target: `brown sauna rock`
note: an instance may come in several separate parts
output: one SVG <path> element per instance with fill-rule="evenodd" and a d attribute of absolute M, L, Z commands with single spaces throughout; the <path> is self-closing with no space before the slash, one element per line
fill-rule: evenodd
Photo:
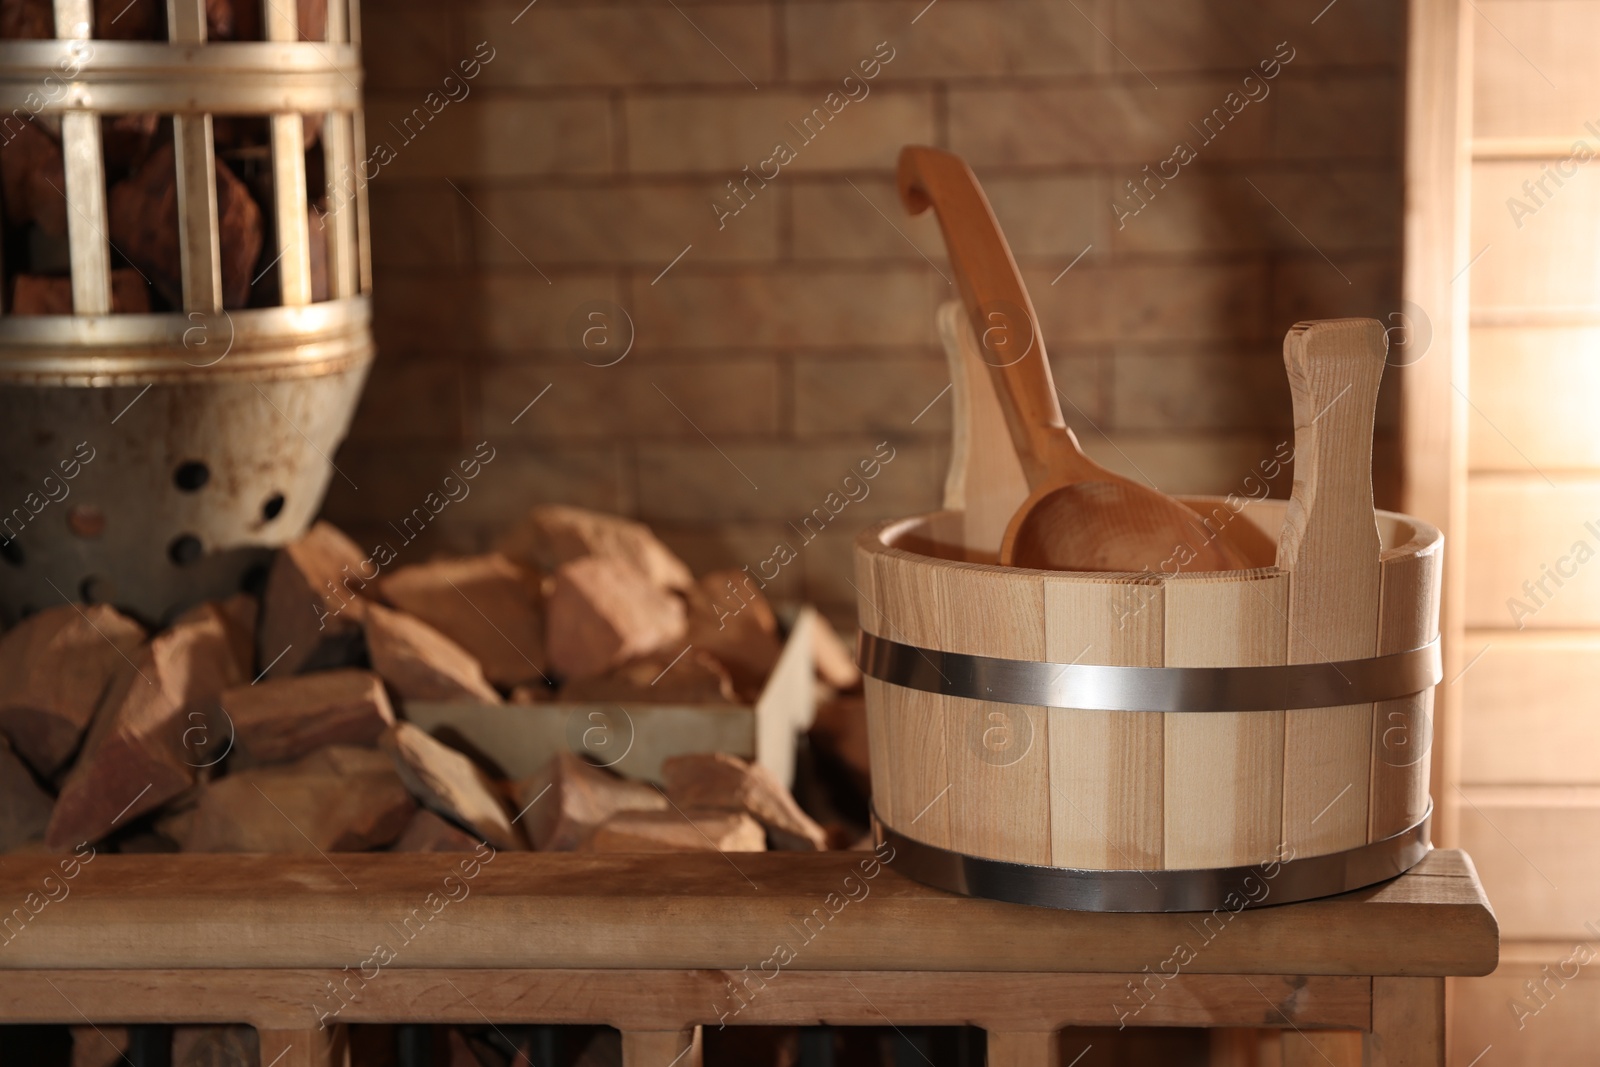
<path fill-rule="evenodd" d="M 581 852 L 693 852 L 700 851 L 745 852 L 766 851 L 765 834 L 760 824 L 743 812 L 707 811 L 685 811 L 645 812 L 631 811 L 618 813 L 597 828 L 583 844 Z"/>
<path fill-rule="evenodd" d="M 781 847 L 796 850 L 826 850 L 827 833 L 800 808 L 789 791 L 777 782 L 766 768 L 723 753 L 707 753 L 670 757 L 662 765 L 668 799 L 683 808 L 732 809 L 747 811 L 770 831 Z"/>
<path fill-rule="evenodd" d="M 255 0 L 206 0 L 208 39 L 219 41 L 259 41 L 264 39 L 261 21 L 261 5 Z M 296 0 L 298 34 L 299 40 L 320 41 L 326 40 L 327 0 Z"/>
<path fill-rule="evenodd" d="M 35 780 L 24 763 L 13 751 L 4 736 L 0 734 L 0 853 L 8 852 L 28 842 L 42 839 L 49 821 L 53 804 L 52 798 Z"/>
<path fill-rule="evenodd" d="M 666 798 L 650 784 L 625 779 L 599 767 L 595 767 L 569 751 L 555 756 L 540 772 L 516 784 L 517 805 L 524 811 L 522 821 L 532 845 L 539 850 L 569 851 L 577 848 L 590 833 L 612 816 L 623 811 L 664 811 L 669 807 Z"/>
<path fill-rule="evenodd" d="M 181 1025 L 172 1029 L 171 1067 L 258 1067 L 264 1061 L 260 1055 L 259 1033 L 253 1027 L 235 1025 L 213 1026 Z"/>
<path fill-rule="evenodd" d="M 91 1025 L 70 1027 L 72 1046 L 70 1067 L 121 1067 L 131 1046 L 131 1033 L 127 1027 L 108 1024 Z"/>
<path fill-rule="evenodd" d="M 112 186 L 108 201 L 109 239 L 128 260 L 140 269 L 174 306 L 182 306 L 182 288 L 174 146 L 169 142 L 154 150 L 130 176 Z M 225 308 L 242 308 L 248 303 L 250 283 L 265 239 L 261 211 L 245 186 L 221 160 L 213 160 L 216 178 L 223 300 Z"/>
<path fill-rule="evenodd" d="M 613 557 L 589 556 L 565 563 L 556 570 L 546 609 L 549 657 L 552 668 L 566 680 L 596 677 L 634 658 L 647 655 L 683 639 L 688 625 L 682 598 L 659 587 L 631 564 Z"/>
<path fill-rule="evenodd" d="M 327 746 L 293 764 L 245 769 L 212 781 L 200 789 L 191 808 L 166 817 L 160 826 L 187 852 L 251 852 L 290 853 L 360 851 L 387 845 L 403 833 L 417 807 L 390 758 L 376 750 L 345 746 Z"/>
<path fill-rule="evenodd" d="M 625 703 L 734 704 L 740 701 L 728 671 L 718 659 L 695 648 L 677 656 L 662 652 L 631 662 L 602 676 L 575 680 L 564 685 L 560 691 L 561 700 L 576 703 Z"/>
<path fill-rule="evenodd" d="M 409 723 L 401 722 L 385 731 L 378 743 L 392 756 L 394 764 L 411 792 L 421 803 L 467 827 L 498 849 L 523 850 L 526 845 L 497 794 L 493 784 L 468 757 L 448 747 Z"/>
<path fill-rule="evenodd" d="M 864 697 L 858 693 L 841 695 L 820 705 L 809 734 L 814 749 L 832 760 L 844 769 L 855 788 L 863 797 L 871 794 L 870 762 L 866 714 Z"/>
<path fill-rule="evenodd" d="M 546 665 L 539 575 L 496 553 L 486 555 L 438 561 L 403 567 L 379 582 L 382 599 L 428 624 L 469 652 L 481 665 L 487 680 L 503 689 L 545 680 Z"/>
<path fill-rule="evenodd" d="M 431 626 L 405 613 L 370 604 L 365 612 L 367 645 L 373 668 L 402 700 L 443 701 L 469 701 L 497 705 L 503 701 L 485 677 L 481 665 L 470 653 Z"/>
<path fill-rule="evenodd" d="M 10 225 L 19 226 L 32 222 L 47 234 L 60 238 L 67 235 L 64 169 L 61 148 L 57 141 L 36 122 L 7 122 L 5 139 L 0 142 L 0 188 L 3 192 L 6 220 Z M 52 32 L 45 36 L 53 36 L 53 14 L 51 20 Z"/>
<path fill-rule="evenodd" d="M 694 648 L 708 652 L 726 667 L 741 698 L 752 704 L 760 694 L 782 651 L 775 613 L 750 576 L 739 569 L 705 574 L 687 594 L 689 626 L 687 640 Z"/>
<path fill-rule="evenodd" d="M 161 114 L 152 112 L 103 116 L 102 121 L 102 140 L 106 171 L 112 178 L 120 177 L 125 172 L 142 164 L 155 146 L 161 127 Z"/>
<path fill-rule="evenodd" d="M 357 545 L 334 526 L 320 520 L 299 540 L 281 548 L 274 557 L 264 591 L 259 624 L 258 655 L 269 677 L 282 677 L 303 671 L 347 665 L 356 659 L 362 640 L 361 623 L 368 603 L 360 593 L 367 584 L 363 571 L 372 569 Z"/>
<path fill-rule="evenodd" d="M 533 508 L 501 541 L 497 548 L 509 557 L 548 573 L 571 561 L 586 557 L 602 557 L 631 563 L 661 590 L 687 590 L 695 583 L 690 569 L 643 524 L 586 509 L 562 505 L 544 505 Z"/>
<path fill-rule="evenodd" d="M 16 751 L 41 775 L 52 776 L 70 757 L 92 721 L 116 674 L 128 668 L 128 658 L 146 638 L 142 626 L 107 605 L 62 605 L 31 616 L 0 637 L 0 733 L 7 735 Z"/>
<path fill-rule="evenodd" d="M 405 829 L 389 848 L 395 852 L 474 852 L 481 846 L 479 840 L 428 809 L 418 809 Z"/>
<path fill-rule="evenodd" d="M 0 39 L 48 39 L 55 38 L 53 0 L 0 0 Z"/>
<path fill-rule="evenodd" d="M 38 315 L 69 315 L 73 313 L 72 281 L 66 276 L 50 276 L 19 273 L 15 276 L 11 312 L 17 316 Z M 118 268 L 111 271 L 112 313 L 146 313 L 150 311 L 149 288 L 137 271 L 129 268 Z"/>
<path fill-rule="evenodd" d="M 95 39 L 128 41 L 160 39 L 165 29 L 165 21 L 160 0 L 94 0 L 93 25 Z"/>
<path fill-rule="evenodd" d="M 817 676 L 832 689 L 842 692 L 857 691 L 862 685 L 862 675 L 853 652 L 830 623 L 819 615 L 816 619 L 813 634 L 813 651 Z"/>
<path fill-rule="evenodd" d="M 255 675 L 255 643 L 260 604 L 256 597 L 245 593 L 239 593 L 224 599 L 204 602 L 178 616 L 173 625 L 215 618 L 219 620 L 227 636 L 230 649 L 241 676 L 253 679 Z"/>
<path fill-rule="evenodd" d="M 290 761 L 325 745 L 375 745 L 379 736 L 397 721 L 379 676 L 365 671 L 344 669 L 326 671 L 232 688 L 223 693 L 220 701 L 232 726 L 233 758 L 242 766 Z"/>

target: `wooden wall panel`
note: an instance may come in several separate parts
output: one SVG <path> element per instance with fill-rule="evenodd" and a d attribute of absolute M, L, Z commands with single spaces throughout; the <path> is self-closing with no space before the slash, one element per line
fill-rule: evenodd
<path fill-rule="evenodd" d="M 1600 6 L 1586 0 L 1546 0 L 1534 4 L 1519 0 L 1472 0 L 1466 12 L 1476 21 L 1473 80 L 1474 136 L 1483 137 L 1577 136 L 1585 121 L 1596 117 L 1594 102 L 1600 99 L 1600 67 L 1593 62 L 1592 44 L 1600 35 Z"/>
<path fill-rule="evenodd" d="M 1545 782 L 1600 785 L 1600 639 L 1600 634 L 1576 632 L 1551 635 L 1478 630 L 1468 635 L 1464 654 L 1473 664 L 1458 682 L 1464 697 L 1462 782 L 1486 785 L 1535 784 Z"/>
<path fill-rule="evenodd" d="M 1468 483 L 1467 502 L 1469 529 L 1466 548 L 1466 624 L 1471 627 L 1495 629 L 1543 629 L 1600 625 L 1600 471 L 1584 477 L 1557 477 L 1548 482 L 1538 476 L 1475 475 Z"/>
<path fill-rule="evenodd" d="M 1470 391 L 1474 407 L 1469 438 L 1469 463 L 1474 470 L 1534 474 L 1600 467 L 1600 432 L 1574 433 L 1573 428 L 1587 425 L 1600 407 L 1600 325 L 1548 327 L 1477 326 L 1470 333 Z M 1599 213 L 1588 228 L 1600 234 Z"/>
<path fill-rule="evenodd" d="M 1586 922 L 1600 922 L 1600 797 L 1600 788 L 1542 786 L 1538 787 L 1472 787 L 1464 790 L 1461 831 L 1463 847 L 1474 857 L 1487 894 L 1497 914 L 1504 940 L 1563 940 L 1584 935 Z"/>
<path fill-rule="evenodd" d="M 1600 256 L 1591 242 L 1585 249 L 1573 248 L 1574 234 L 1600 231 L 1600 161 L 1566 162 L 1560 157 L 1551 160 L 1531 159 L 1480 161 L 1473 166 L 1471 227 L 1474 254 L 1488 246 L 1471 270 L 1470 281 L 1474 319 L 1488 308 L 1593 305 L 1600 301 Z M 1600 135 L 1574 126 L 1568 140 L 1587 138 L 1590 153 L 1600 152 Z M 1526 387 L 1517 391 L 1530 399 L 1539 395 Z M 1600 131 L 1600 105 L 1592 109 Z M 1553 177 L 1546 166 L 1560 165 Z M 1472 381 L 1475 403 L 1479 383 Z M 1558 169 L 1572 172 L 1564 178 Z"/>
<path fill-rule="evenodd" d="M 1470 1064 L 1480 1055 L 1479 1066 L 1522 1064 L 1546 1067 L 1577 1067 L 1595 1062 L 1595 1020 L 1600 1018 L 1600 957 L 1582 966 L 1583 952 L 1574 953 L 1575 941 L 1571 940 L 1518 946 L 1505 952 L 1501 966 L 1489 977 L 1458 982 L 1452 1012 L 1455 1025 L 1453 1064 Z M 1600 938 L 1589 934 L 1585 942 L 1600 953 Z"/>

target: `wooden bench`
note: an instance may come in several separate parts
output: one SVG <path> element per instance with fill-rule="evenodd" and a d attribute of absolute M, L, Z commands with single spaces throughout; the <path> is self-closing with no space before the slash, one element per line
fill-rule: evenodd
<path fill-rule="evenodd" d="M 0 856 L 0 1023 L 248 1023 L 262 1031 L 262 1061 L 281 1067 L 320 1067 L 340 1061 L 344 1024 L 377 1022 L 607 1024 L 622 1030 L 627 1067 L 693 1067 L 705 1025 L 976 1025 L 987 1030 L 991 1066 L 1059 1064 L 1062 1028 L 1120 1025 L 1277 1028 L 1285 1063 L 1444 1065 L 1444 976 L 1488 974 L 1498 961 L 1498 925 L 1466 854 L 1439 850 L 1393 882 L 1335 898 L 1241 912 L 1122 915 L 1061 912 L 961 898 L 913 883 L 867 853 L 629 856 L 501 853 L 476 864 L 469 854 L 288 856 L 96 855 L 67 878 L 57 860 L 39 856 Z M 1328 1038 L 1321 1031 L 1361 1031 L 1365 1038 Z"/>

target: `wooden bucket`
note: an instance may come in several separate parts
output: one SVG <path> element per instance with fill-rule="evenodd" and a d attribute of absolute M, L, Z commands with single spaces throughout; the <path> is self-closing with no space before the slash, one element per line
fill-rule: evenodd
<path fill-rule="evenodd" d="M 1402 873 L 1429 850 L 1429 753 L 1432 689 L 1440 677 L 1437 618 L 1442 536 L 1431 524 L 1371 507 L 1371 409 L 1330 417 L 1301 413 L 1300 392 L 1321 365 L 1313 358 L 1298 368 L 1294 491 L 1290 501 L 1227 497 L 1187 498 L 1213 536 L 1264 535 L 1277 542 L 1277 565 L 1245 571 L 1112 573 L 1041 571 L 995 565 L 995 522 L 956 509 L 878 524 L 857 539 L 856 563 L 876 826 L 904 873 L 955 892 L 1023 903 L 1100 911 L 1238 910 L 1348 891 Z M 1000 417 L 979 370 L 957 425 Z M 1305 352 L 1303 326 L 1285 344 L 1292 377 Z M 1352 323 L 1342 337 L 1372 347 L 1378 325 Z M 956 463 L 984 467 L 971 442 L 958 435 Z M 1372 396 L 1382 367 L 1381 332 L 1370 374 Z"/>

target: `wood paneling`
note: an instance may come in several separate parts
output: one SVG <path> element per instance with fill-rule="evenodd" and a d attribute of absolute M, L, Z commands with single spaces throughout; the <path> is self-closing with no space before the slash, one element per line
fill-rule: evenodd
<path fill-rule="evenodd" d="M 1600 467 L 1600 432 L 1574 432 L 1574 428 L 1589 427 L 1595 411 L 1600 408 L 1600 326 L 1532 327 L 1476 326 L 1471 333 L 1470 393 L 1474 410 L 1469 419 L 1469 462 L 1474 470 L 1533 474 Z M 1599 216 L 1589 226 L 1590 232 L 1600 232 Z"/>
<path fill-rule="evenodd" d="M 1469 528 L 1467 543 L 1467 626 L 1495 629 L 1542 629 L 1600 625 L 1600 517 L 1600 477 L 1558 477 L 1482 475 L 1471 478 L 1467 487 Z"/>
<path fill-rule="evenodd" d="M 1577 632 L 1546 634 L 1475 630 L 1467 635 L 1463 654 L 1472 665 L 1457 683 L 1464 700 L 1462 782 L 1470 784 L 1499 785 L 1551 783 L 1600 784 L 1600 643 L 1600 634 Z"/>
<path fill-rule="evenodd" d="M 1600 852 L 1594 845 L 1600 838 L 1600 788 L 1539 786 L 1535 787 L 1472 787 L 1463 791 L 1462 842 L 1479 866 L 1485 887 L 1494 905 L 1503 937 L 1511 940 L 1566 939 L 1584 935 L 1585 922 L 1600 921 Z"/>

